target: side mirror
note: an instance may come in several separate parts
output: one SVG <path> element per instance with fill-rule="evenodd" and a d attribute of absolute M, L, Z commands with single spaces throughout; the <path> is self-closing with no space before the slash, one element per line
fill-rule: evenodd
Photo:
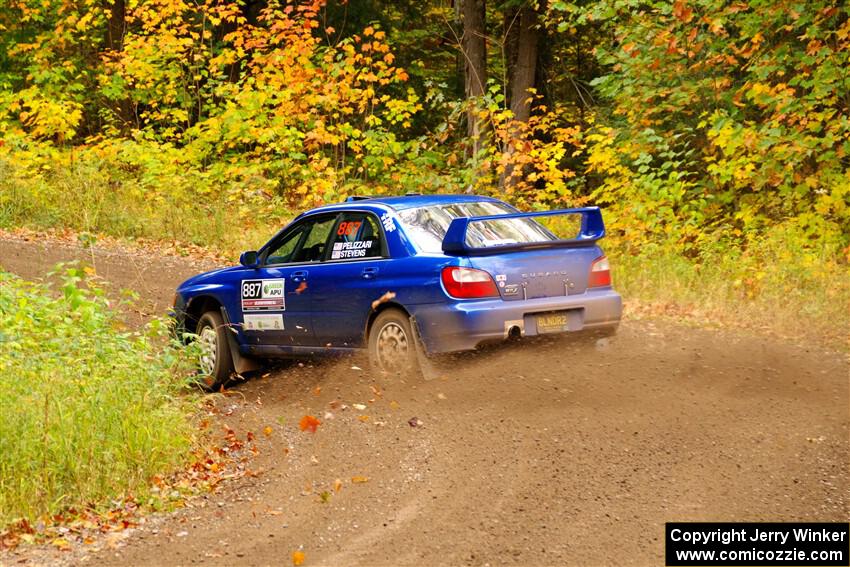
<path fill-rule="evenodd" d="M 249 268 L 254 268 L 258 267 L 259 260 L 257 251 L 244 251 L 240 256 L 239 262 L 243 266 Z"/>

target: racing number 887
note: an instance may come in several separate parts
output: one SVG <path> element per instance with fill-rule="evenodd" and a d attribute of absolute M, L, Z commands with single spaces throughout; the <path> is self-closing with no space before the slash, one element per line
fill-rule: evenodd
<path fill-rule="evenodd" d="M 252 298 L 259 297 L 261 290 L 262 286 L 262 282 L 256 281 L 258 282 L 244 282 L 242 286 L 242 297 L 247 298 Z"/>
<path fill-rule="evenodd" d="M 357 233 L 360 228 L 362 224 L 362 221 L 352 221 L 350 222 L 341 222 L 337 231 L 337 235 L 351 236 Z"/>

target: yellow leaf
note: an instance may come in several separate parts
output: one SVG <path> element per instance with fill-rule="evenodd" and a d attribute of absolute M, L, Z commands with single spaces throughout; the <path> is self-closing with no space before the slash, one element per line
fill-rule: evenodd
<path fill-rule="evenodd" d="M 337 478 L 334 482 L 334 490 L 335 492 L 339 492 L 341 490 L 342 486 L 342 482 L 341 480 Z"/>
<path fill-rule="evenodd" d="M 355 476 L 350 480 L 354 483 L 365 483 L 369 481 L 369 478 L 364 476 Z"/>
<path fill-rule="evenodd" d="M 292 554 L 292 562 L 294 566 L 299 566 L 303 564 L 305 559 L 305 554 L 301 551 L 293 551 Z"/>
<path fill-rule="evenodd" d="M 266 426 L 263 430 L 264 435 L 269 436 L 272 434 L 273 430 L 271 426 Z"/>

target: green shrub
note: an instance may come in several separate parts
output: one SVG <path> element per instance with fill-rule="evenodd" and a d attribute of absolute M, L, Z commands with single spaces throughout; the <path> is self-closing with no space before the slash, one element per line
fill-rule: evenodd
<path fill-rule="evenodd" d="M 45 285 L 27 282 L 0 271 L 0 432 L 0 526 L 16 518 L 34 519 L 66 509 L 96 506 L 127 494 L 143 496 L 151 476 L 175 471 L 189 456 L 195 440 L 192 399 L 180 392 L 182 385 L 177 370 L 183 365 L 179 350 L 157 336 L 167 332 L 162 321 L 155 321 L 144 333 L 124 331 L 102 292 L 89 282 L 84 288 L 78 285 L 85 273 L 79 269 L 66 270 L 60 298 Z"/>

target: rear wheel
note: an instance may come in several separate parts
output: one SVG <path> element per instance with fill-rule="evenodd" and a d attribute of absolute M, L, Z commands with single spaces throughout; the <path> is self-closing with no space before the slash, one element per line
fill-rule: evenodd
<path fill-rule="evenodd" d="M 373 368 L 384 372 L 396 374 L 405 374 L 412 373 L 416 368 L 416 349 L 415 340 L 408 316 L 400 310 L 394 309 L 387 309 L 379 314 L 371 326 L 368 342 L 370 363 Z"/>
<path fill-rule="evenodd" d="M 226 334 L 227 330 L 219 313 L 215 311 L 208 311 L 200 318 L 197 329 L 198 341 L 200 349 L 199 360 L 199 369 L 204 386 L 211 390 L 215 390 L 226 383 L 234 372 L 234 366 Z"/>

